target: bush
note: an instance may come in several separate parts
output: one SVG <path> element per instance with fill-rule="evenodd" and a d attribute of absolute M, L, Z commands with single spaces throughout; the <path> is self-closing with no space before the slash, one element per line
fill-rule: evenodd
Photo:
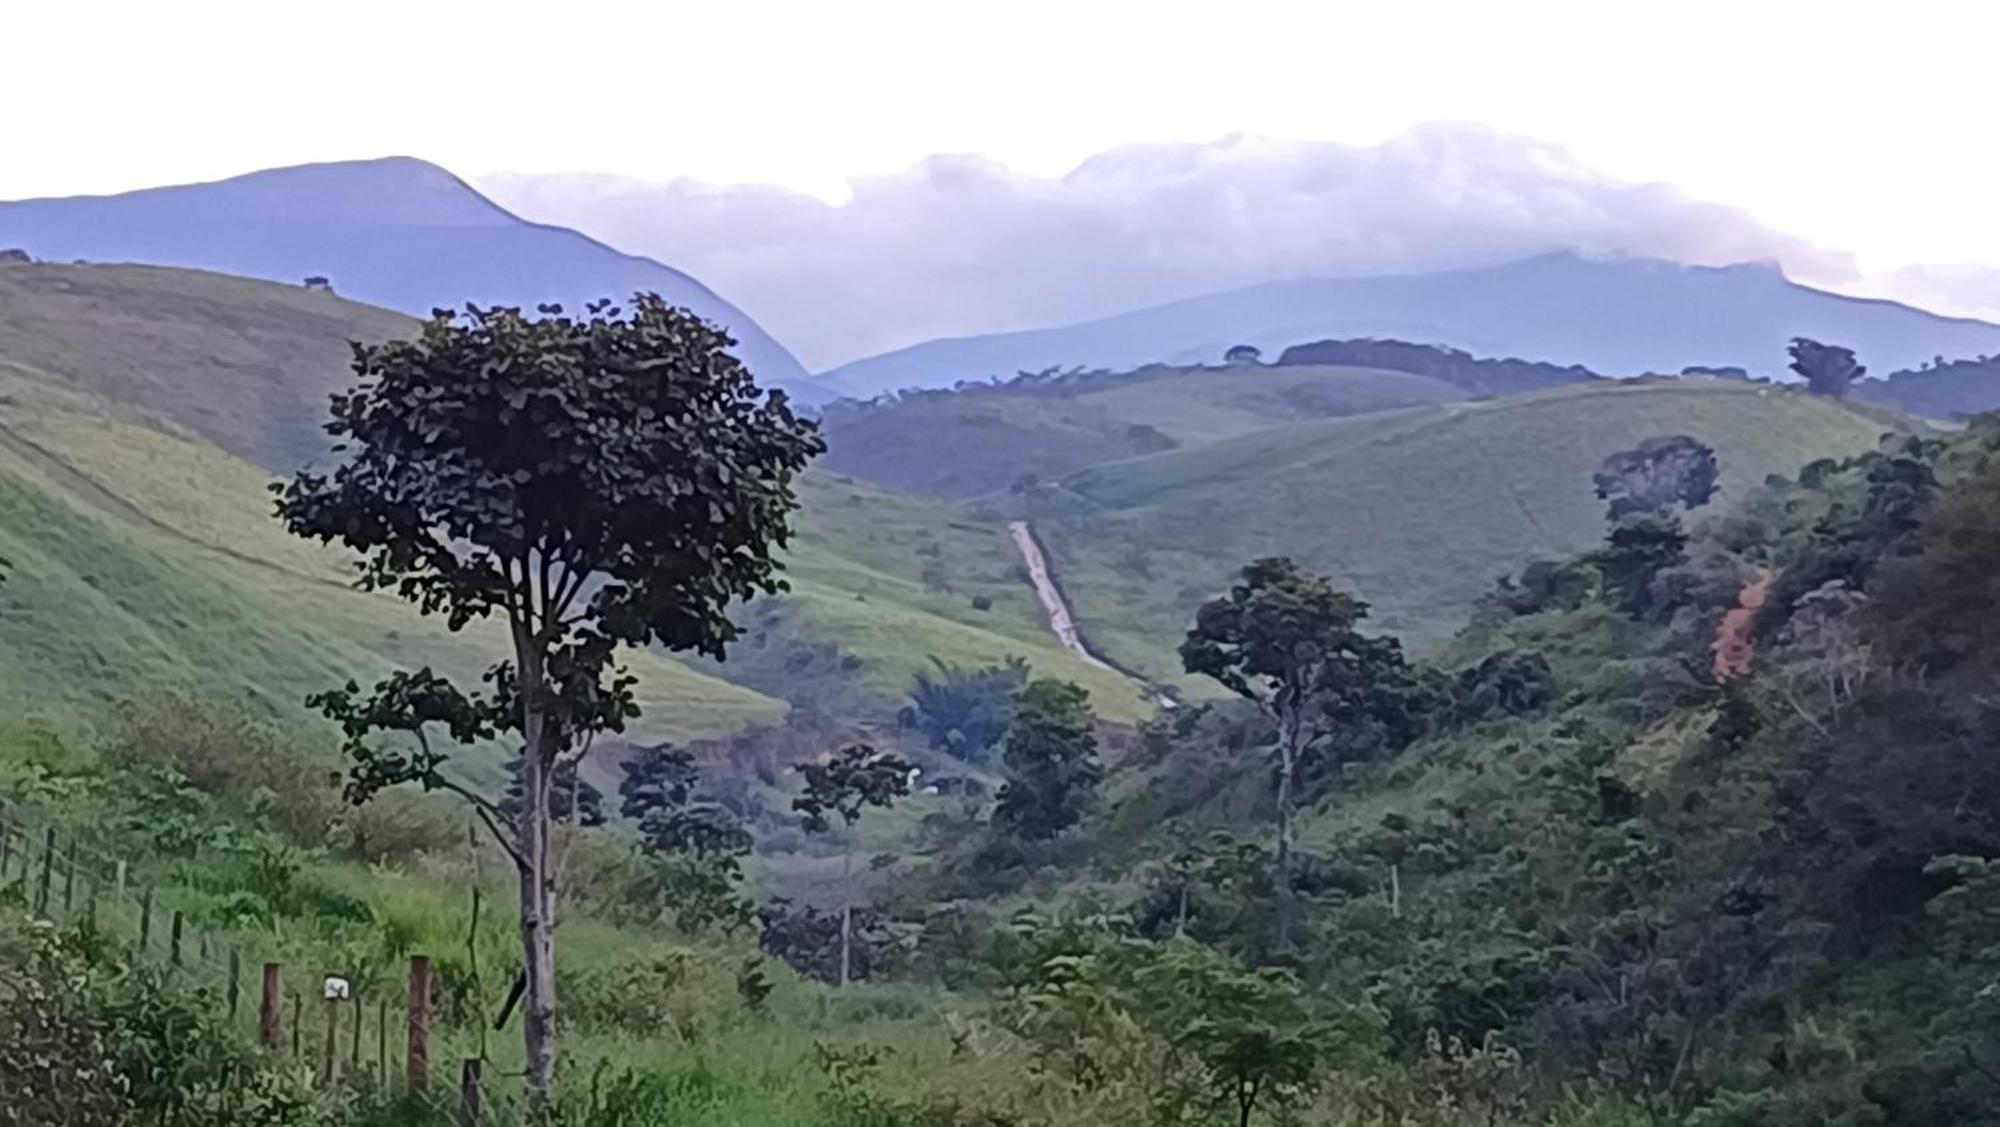
<path fill-rule="evenodd" d="M 323 845 L 345 813 L 340 772 L 325 758 L 308 754 L 282 741 L 277 732 L 238 709 L 206 704 L 180 696 L 153 696 L 126 703 L 118 711 L 117 725 L 102 754 L 107 766 L 126 769 L 170 769 L 179 773 L 190 785 L 207 794 L 236 801 L 268 817 L 273 826 L 302 845 Z"/>

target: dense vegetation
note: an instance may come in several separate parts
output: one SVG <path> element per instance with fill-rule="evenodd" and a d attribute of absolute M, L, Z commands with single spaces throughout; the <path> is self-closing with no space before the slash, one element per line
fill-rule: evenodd
<path fill-rule="evenodd" d="M 1394 340 L 1361 339 L 1355 340 L 1324 340 L 1294 345 L 1285 349 L 1276 362 L 1282 366 L 1311 365 L 1341 365 L 1402 371 L 1441 378 L 1475 395 L 1503 394 L 1542 389 L 1604 378 L 1580 365 L 1563 366 L 1514 358 L 1478 358 L 1460 349 Z"/>
<path fill-rule="evenodd" d="M 1913 369 L 1897 370 L 1883 379 L 1864 381 L 1856 387 L 1856 396 L 1868 401 L 1892 405 L 1915 414 L 1941 419 L 1961 419 L 2000 408 L 2000 357 L 1983 355 L 1946 361 L 1941 355 Z"/>

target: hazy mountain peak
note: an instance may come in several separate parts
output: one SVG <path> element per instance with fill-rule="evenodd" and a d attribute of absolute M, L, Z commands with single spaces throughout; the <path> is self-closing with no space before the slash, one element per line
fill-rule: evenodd
<path fill-rule="evenodd" d="M 44 260 L 141 263 L 198 268 L 297 285 L 308 277 L 326 278 L 343 297 L 417 315 L 470 303 L 531 308 L 549 301 L 577 309 L 590 300 L 653 291 L 726 328 L 739 342 L 738 353 L 767 384 L 783 384 L 816 399 L 797 360 L 753 319 L 696 280 L 654 260 L 625 254 L 570 229 L 528 222 L 492 202 L 454 174 L 420 158 L 397 156 L 262 170 L 214 182 L 148 189 L 115 195 L 40 199 L 0 204 L 0 247 L 17 246 Z"/>

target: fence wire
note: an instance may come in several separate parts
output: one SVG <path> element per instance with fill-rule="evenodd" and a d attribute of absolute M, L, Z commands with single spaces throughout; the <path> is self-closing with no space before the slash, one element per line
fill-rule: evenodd
<path fill-rule="evenodd" d="M 83 842 L 79 835 L 30 805 L 0 797 L 0 902 L 20 907 L 28 919 L 72 930 L 95 946 L 117 951 L 129 964 L 161 967 L 192 991 L 237 1033 L 271 1055 L 312 1071 L 315 1085 L 360 1098 L 368 1094 L 414 1103 L 435 1124 L 505 1124 L 518 1118 L 519 1099 L 487 1061 L 479 1070 L 481 1114 L 470 1120 L 461 1101 L 460 1078 L 471 1055 L 456 1053 L 447 1032 L 431 1025 L 428 1083 L 412 1087 L 408 1078 L 409 999 L 383 967 L 372 968 L 373 989 L 355 989 L 359 968 L 314 969 L 285 963 L 285 945 L 275 936 L 244 928 L 207 929 L 198 925 L 197 905 L 182 887 L 147 882 L 146 866 Z M 260 1035 L 265 965 L 280 967 L 277 1043 L 267 1046 Z M 324 988 L 328 977 L 346 978 L 351 986 L 346 999 L 328 1001 Z"/>

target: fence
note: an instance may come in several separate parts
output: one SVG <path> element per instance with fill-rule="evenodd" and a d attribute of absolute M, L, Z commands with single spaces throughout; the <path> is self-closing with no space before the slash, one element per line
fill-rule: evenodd
<path fill-rule="evenodd" d="M 411 955 L 403 989 L 355 989 L 350 968 L 287 967 L 275 938 L 246 930 L 212 931 L 199 927 L 183 890 L 145 881 L 142 867 L 91 847 L 31 807 L 0 798 L 0 897 L 20 905 L 31 918 L 74 929 L 136 963 L 158 963 L 204 997 L 242 1036 L 253 1037 L 263 1051 L 311 1072 L 315 1086 L 359 1095 L 368 1092 L 404 1098 L 435 1122 L 481 1127 L 503 1117 L 489 1090 L 493 1077 L 480 1056 L 462 1055 L 454 1091 L 431 1074 L 435 980 L 429 956 Z"/>

